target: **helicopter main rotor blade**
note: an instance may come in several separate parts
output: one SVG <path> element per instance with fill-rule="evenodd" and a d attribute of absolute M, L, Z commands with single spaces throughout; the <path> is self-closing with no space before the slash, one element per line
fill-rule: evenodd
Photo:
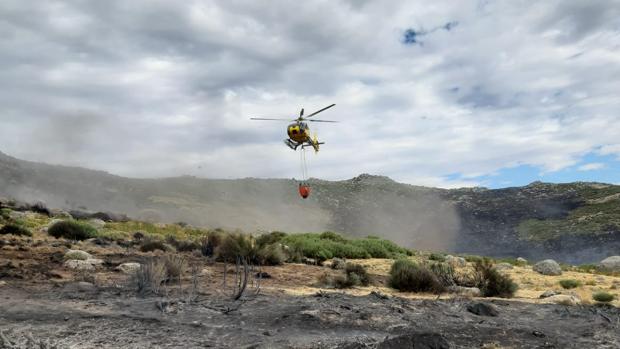
<path fill-rule="evenodd" d="M 312 117 L 313 116 L 334 106 L 337 104 L 332 104 L 328 106 L 313 113 L 306 116 L 306 118 Z"/>
<path fill-rule="evenodd" d="M 305 121 L 312 122 L 323 122 L 334 123 L 338 123 L 339 121 L 326 120 L 310 119 L 309 120 L 305 120 Z"/>
<path fill-rule="evenodd" d="M 266 121 L 264 120 L 271 121 L 285 121 L 289 122 L 296 121 L 294 120 L 289 119 L 275 118 L 250 118 L 250 120 L 261 120 Z"/>

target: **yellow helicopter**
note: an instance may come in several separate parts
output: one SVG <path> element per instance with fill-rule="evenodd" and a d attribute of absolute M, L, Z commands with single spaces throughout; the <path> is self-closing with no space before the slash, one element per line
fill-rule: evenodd
<path fill-rule="evenodd" d="M 304 108 L 301 109 L 299 117 L 293 120 L 289 119 L 263 118 L 254 117 L 249 119 L 254 120 L 283 121 L 293 121 L 293 123 L 289 124 L 287 128 L 287 133 L 289 138 L 284 140 L 284 143 L 293 150 L 297 150 L 299 146 L 303 147 L 311 146 L 317 153 L 319 150 L 319 146 L 325 142 L 319 142 L 315 134 L 313 138 L 310 134 L 310 128 L 306 122 L 324 122 L 335 123 L 339 121 L 308 119 L 313 116 L 330 108 L 335 106 L 335 103 L 328 106 L 310 114 L 304 117 Z"/>

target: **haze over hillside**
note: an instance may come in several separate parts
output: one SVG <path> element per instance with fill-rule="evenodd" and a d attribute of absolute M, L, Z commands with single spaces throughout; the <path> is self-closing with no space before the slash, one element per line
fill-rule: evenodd
<path fill-rule="evenodd" d="M 413 248 L 483 254 L 494 256 L 522 256 L 535 259 L 550 257 L 573 263 L 592 262 L 617 252 L 620 248 L 620 186 L 596 183 L 547 184 L 533 183 L 524 187 L 490 190 L 482 188 L 444 189 L 421 187 L 398 183 L 386 177 L 363 175 L 344 181 L 312 180 L 313 192 L 309 200 L 302 200 L 296 193 L 296 181 L 284 179 L 248 179 L 224 180 L 183 177 L 159 179 L 131 179 L 91 170 L 22 161 L 0 153 L 0 194 L 29 202 L 42 201 L 52 207 L 67 209 L 83 209 L 124 213 L 139 219 L 168 222 L 181 221 L 208 227 L 239 228 L 247 231 L 276 230 L 299 232 L 332 230 L 356 236 L 379 235 Z"/>

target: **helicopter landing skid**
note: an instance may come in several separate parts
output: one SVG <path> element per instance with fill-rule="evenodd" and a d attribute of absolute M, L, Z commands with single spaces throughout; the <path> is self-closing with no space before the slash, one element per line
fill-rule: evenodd
<path fill-rule="evenodd" d="M 284 142 L 287 146 L 293 150 L 295 150 L 299 147 L 300 143 L 297 143 L 293 141 L 290 139 L 285 139 Z"/>

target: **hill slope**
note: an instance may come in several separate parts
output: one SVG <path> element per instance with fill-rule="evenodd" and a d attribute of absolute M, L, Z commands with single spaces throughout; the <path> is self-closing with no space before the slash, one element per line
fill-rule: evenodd
<path fill-rule="evenodd" d="M 136 218 L 166 221 L 185 221 L 195 225 L 256 230 L 283 230 L 291 232 L 333 230 L 357 236 L 380 235 L 414 248 L 451 251 L 499 256 L 522 256 L 535 259 L 550 257 L 573 263 L 597 261 L 620 250 L 620 186 L 596 183 L 547 184 L 535 182 L 525 187 L 490 190 L 482 188 L 469 188 L 450 190 L 414 186 L 395 182 L 385 177 L 362 175 L 346 181 L 312 180 L 313 192 L 309 200 L 301 200 L 296 193 L 296 181 L 283 179 L 254 179 L 218 180 L 184 177 L 161 179 L 129 179 L 97 171 L 22 161 L 0 153 L 0 194 L 28 201 L 43 201 L 51 206 L 69 209 L 84 208 L 125 213 Z"/>

